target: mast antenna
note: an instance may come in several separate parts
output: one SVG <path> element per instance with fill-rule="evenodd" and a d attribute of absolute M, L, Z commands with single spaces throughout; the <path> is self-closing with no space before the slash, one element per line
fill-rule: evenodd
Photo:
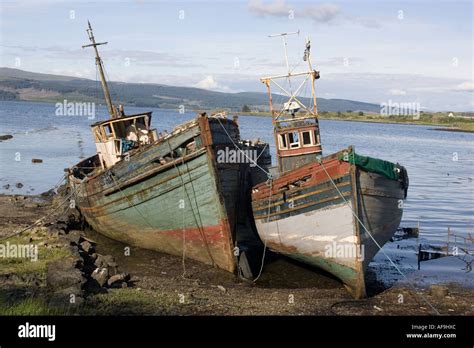
<path fill-rule="evenodd" d="M 91 26 L 89 19 L 88 22 L 88 28 L 86 31 L 90 40 L 92 43 L 87 45 L 83 45 L 82 48 L 90 47 L 94 47 L 96 58 L 96 64 L 98 68 L 101 80 L 101 83 L 109 114 L 112 119 L 118 117 L 116 110 L 112 102 L 109 90 L 105 76 L 104 71 L 103 63 L 98 51 L 97 46 L 107 44 L 107 42 L 97 43 L 96 42 L 93 34 L 93 30 Z"/>
<path fill-rule="evenodd" d="M 268 36 L 269 38 L 276 37 L 281 37 L 282 39 L 283 44 L 284 48 L 285 60 L 289 76 L 290 74 L 291 76 L 291 72 L 290 70 L 288 56 L 287 51 L 287 47 L 286 36 L 293 35 L 299 35 L 300 31 L 299 30 L 295 32 L 283 33 L 270 35 Z"/>

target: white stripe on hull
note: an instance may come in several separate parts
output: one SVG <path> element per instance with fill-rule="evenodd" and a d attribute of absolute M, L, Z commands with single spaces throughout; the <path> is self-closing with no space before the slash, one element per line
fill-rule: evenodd
<path fill-rule="evenodd" d="M 352 204 L 344 204 L 328 207 L 322 209 L 281 219 L 276 221 L 264 222 L 264 218 L 256 220 L 256 227 L 261 239 L 267 242 L 268 247 L 276 252 L 290 255 L 294 253 L 310 256 L 319 256 L 329 260 L 332 258 L 326 256 L 326 251 L 336 245 L 340 245 L 356 247 L 357 238 L 352 209 Z M 357 256 L 351 257 L 345 254 L 344 257 L 334 259 L 337 263 L 351 268 L 356 269 L 357 260 Z"/>

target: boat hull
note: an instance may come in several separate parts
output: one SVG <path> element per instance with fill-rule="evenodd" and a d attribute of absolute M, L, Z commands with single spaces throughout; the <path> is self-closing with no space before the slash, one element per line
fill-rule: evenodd
<path fill-rule="evenodd" d="M 238 128 L 235 122 L 226 119 L 210 122 L 207 117 L 201 117 L 193 124 L 171 136 L 165 141 L 152 145 L 127 161 L 122 161 L 112 167 L 81 179 L 71 173 L 69 177 L 69 183 L 75 194 L 76 205 L 87 223 L 99 233 L 132 247 L 140 247 L 196 260 L 212 265 L 231 272 L 235 271 L 238 260 L 233 250 L 236 245 L 235 229 L 237 210 L 240 206 L 236 203 L 235 193 L 250 188 L 250 183 L 240 179 L 241 175 L 250 169 L 249 164 L 231 163 L 217 163 L 215 157 L 216 149 L 233 145 L 228 136 L 234 137 L 233 142 L 238 142 Z M 169 152 L 194 140 L 197 149 L 165 164 L 160 163 Z"/>
<path fill-rule="evenodd" d="M 355 165 L 340 160 L 334 155 L 322 160 L 324 168 L 318 163 L 313 163 L 284 174 L 274 180 L 273 187 L 258 185 L 253 190 L 253 209 L 257 230 L 261 238 L 271 250 L 327 271 L 340 279 L 355 298 L 361 298 L 366 296 L 364 273 L 370 261 L 379 249 L 370 236 L 371 234 L 381 247 L 386 243 L 393 234 L 401 221 L 402 213 L 400 202 L 404 197 L 404 191 L 399 182 L 388 179 L 377 173 L 371 173 L 361 170 Z"/>

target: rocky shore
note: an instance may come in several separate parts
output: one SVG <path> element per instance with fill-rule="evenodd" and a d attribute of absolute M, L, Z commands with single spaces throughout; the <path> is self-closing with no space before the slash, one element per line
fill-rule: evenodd
<path fill-rule="evenodd" d="M 472 288 L 447 283 L 416 287 L 416 292 L 407 285 L 400 282 L 389 287 L 380 280 L 376 272 L 369 270 L 367 280 L 370 293 L 367 299 L 356 301 L 349 296 L 339 281 L 324 273 L 270 253 L 263 274 L 256 283 L 240 280 L 233 274 L 187 259 L 183 263 L 180 257 L 173 256 L 127 246 L 104 237 L 82 226 L 73 209 L 53 210 L 60 200 L 59 196 L 51 193 L 37 196 L 0 195 L 0 244 L 18 245 L 36 245 L 38 249 L 37 260 L 15 257 L 0 257 L 0 315 L 67 314 L 98 315 L 430 315 L 434 314 L 431 304 L 441 315 L 474 315 L 474 292 Z M 48 214 L 48 218 L 41 221 L 35 227 L 18 234 L 21 230 Z"/>

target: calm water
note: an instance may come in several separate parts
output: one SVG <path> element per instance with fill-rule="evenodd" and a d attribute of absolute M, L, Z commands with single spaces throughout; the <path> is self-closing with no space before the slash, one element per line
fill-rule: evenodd
<path fill-rule="evenodd" d="M 442 243 L 446 241 L 446 231 L 449 226 L 454 233 L 463 236 L 474 235 L 474 134 L 435 131 L 429 126 L 395 125 L 321 120 L 321 135 L 324 153 L 329 154 L 353 144 L 358 153 L 400 163 L 407 168 L 411 180 L 401 226 L 414 227 L 419 223 L 425 239 Z M 12 102 L 1 102 L 0 107 L 0 134 L 11 134 L 14 138 L 0 143 L 0 193 L 34 194 L 48 190 L 60 180 L 64 169 L 78 162 L 80 158 L 94 154 L 95 150 L 89 125 L 101 119 L 90 120 L 84 116 L 55 116 L 55 104 Z M 272 144 L 273 140 L 270 118 L 248 116 L 239 118 L 242 137 L 250 139 L 259 138 Z M 153 110 L 153 124 L 159 131 L 171 130 L 173 126 L 194 117 L 194 113 L 182 114 L 169 110 L 128 107 L 127 113 Z M 98 107 L 96 115 L 107 115 L 106 108 Z M 41 164 L 32 164 L 31 158 L 40 158 L 45 161 Z M 21 189 L 14 187 L 19 181 L 24 185 Z M 3 187 L 10 183 L 9 190 Z"/>

